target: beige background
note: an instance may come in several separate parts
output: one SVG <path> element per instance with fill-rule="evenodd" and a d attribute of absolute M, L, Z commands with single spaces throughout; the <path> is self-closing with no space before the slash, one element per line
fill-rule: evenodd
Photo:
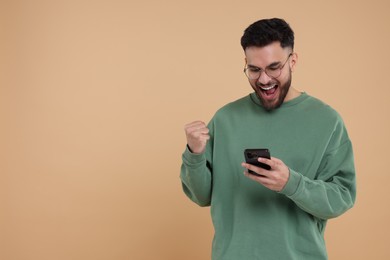
<path fill-rule="evenodd" d="M 243 30 L 253 21 L 267 17 L 284 17 L 296 32 L 296 51 L 299 55 L 298 67 L 293 76 L 294 86 L 327 102 L 340 112 L 346 123 L 354 145 L 358 182 L 358 194 L 356 206 L 346 214 L 329 222 L 326 235 L 330 259 L 390 259 L 388 242 L 390 209 L 389 204 L 389 103 L 390 21 L 388 1 L 178 1 L 107 1 L 41 1 L 2 1 L 0 7 L 0 124 L 0 259 L 10 260 L 161 259 L 209 259 L 213 232 L 208 208 L 201 208 L 190 202 L 182 193 L 179 177 L 180 158 L 185 144 L 183 125 L 194 118 L 208 121 L 219 107 L 251 92 L 243 72 L 244 58 L 239 42 Z"/>

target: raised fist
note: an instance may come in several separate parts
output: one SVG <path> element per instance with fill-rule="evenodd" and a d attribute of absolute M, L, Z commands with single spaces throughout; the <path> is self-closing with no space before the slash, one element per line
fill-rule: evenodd
<path fill-rule="evenodd" d="M 185 125 L 184 129 L 186 134 L 187 142 L 188 145 L 192 153 L 199 154 L 203 153 L 205 150 L 207 142 L 210 138 L 209 134 L 209 130 L 204 122 L 200 121 L 195 121 Z"/>

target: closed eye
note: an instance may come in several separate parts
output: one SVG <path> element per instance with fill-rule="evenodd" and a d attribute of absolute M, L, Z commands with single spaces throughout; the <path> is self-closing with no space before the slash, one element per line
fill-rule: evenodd
<path fill-rule="evenodd" d="M 261 71 L 261 69 L 254 67 L 248 67 L 248 70 L 251 72 L 257 72 Z"/>
<path fill-rule="evenodd" d="M 279 66 L 277 67 L 270 67 L 266 69 L 270 71 L 275 71 L 279 69 L 281 67 Z"/>

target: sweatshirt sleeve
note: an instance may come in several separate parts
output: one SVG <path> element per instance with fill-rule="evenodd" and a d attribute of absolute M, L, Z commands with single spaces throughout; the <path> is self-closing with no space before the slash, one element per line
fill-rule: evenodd
<path fill-rule="evenodd" d="M 212 166 L 211 159 L 213 139 L 212 130 L 212 125 L 210 122 L 209 126 L 210 132 L 210 139 L 207 144 L 206 151 L 202 154 L 195 154 L 190 151 L 187 146 L 182 156 L 182 160 L 181 171 L 180 176 L 183 190 L 187 197 L 200 206 L 210 206 L 211 202 L 212 184 Z"/>
<path fill-rule="evenodd" d="M 211 170 L 208 163 L 207 163 L 205 154 L 192 154 L 187 147 L 182 156 L 181 176 L 180 174 L 183 189 L 184 193 L 194 202 L 200 206 L 209 206 L 211 201 L 211 185 L 212 179 Z"/>
<path fill-rule="evenodd" d="M 344 129 L 344 138 L 341 136 L 337 137 L 332 141 L 333 147 L 324 155 L 321 166 L 317 174 L 317 178 L 313 180 L 290 168 L 290 176 L 288 181 L 281 193 L 285 195 L 295 202 L 300 208 L 316 217 L 323 219 L 328 219 L 336 217 L 342 214 L 352 207 L 355 201 L 356 195 L 356 184 L 354 162 L 352 145 Z"/>

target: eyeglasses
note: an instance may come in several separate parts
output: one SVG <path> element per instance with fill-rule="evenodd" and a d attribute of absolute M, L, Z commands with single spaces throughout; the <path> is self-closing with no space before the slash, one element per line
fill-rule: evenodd
<path fill-rule="evenodd" d="M 270 66 L 265 68 L 265 70 L 262 69 L 255 66 L 248 65 L 244 68 L 244 72 L 247 77 L 251 80 L 258 79 L 263 71 L 270 77 L 272 78 L 276 78 L 280 76 L 283 68 L 289 59 L 291 57 L 292 53 L 290 53 L 285 61 L 282 66 L 277 66 L 276 64 L 276 67 L 271 64 Z"/>

